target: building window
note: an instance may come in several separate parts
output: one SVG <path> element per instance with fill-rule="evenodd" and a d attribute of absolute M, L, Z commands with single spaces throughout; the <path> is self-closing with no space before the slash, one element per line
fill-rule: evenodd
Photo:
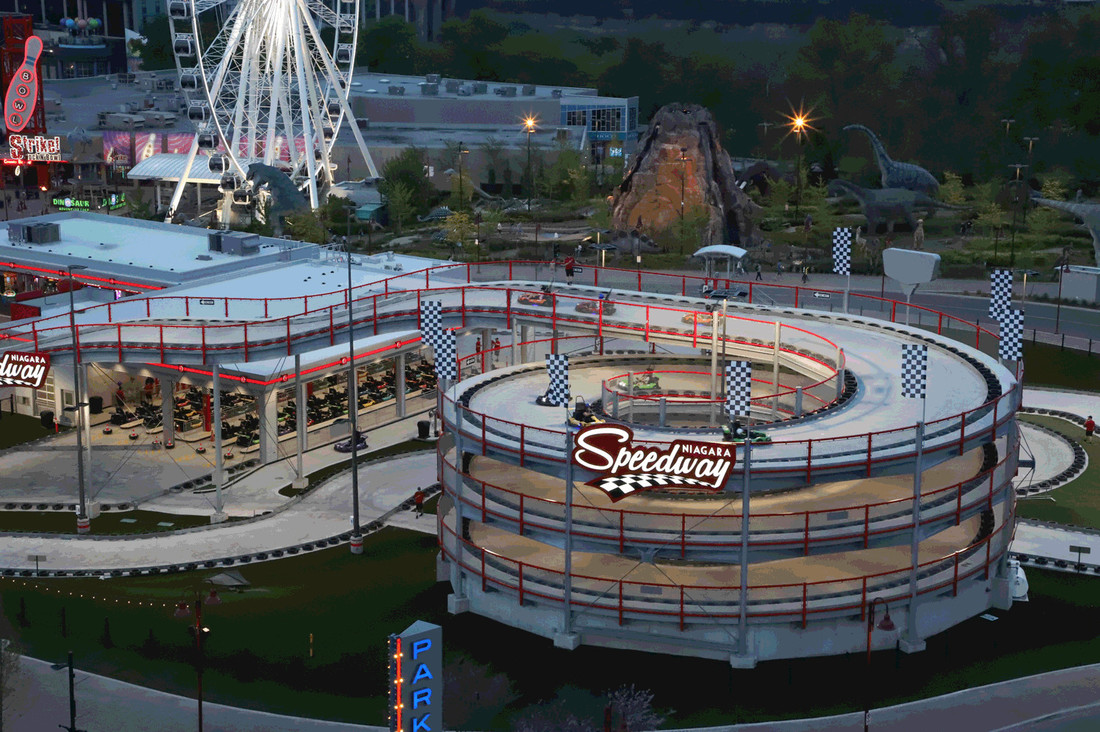
<path fill-rule="evenodd" d="M 636 106 L 630 106 L 628 109 L 628 120 L 627 131 L 632 132 L 637 129 L 638 123 L 638 110 Z"/>
<path fill-rule="evenodd" d="M 570 110 L 566 112 L 566 124 L 569 126 L 583 126 L 587 127 L 588 123 L 587 110 L 582 109 L 580 110 Z"/>
<path fill-rule="evenodd" d="M 613 108 L 608 108 L 594 109 L 592 112 L 592 121 L 591 130 L 597 132 L 615 132 L 622 131 L 622 125 L 623 119 L 622 108 L 617 107 Z"/>

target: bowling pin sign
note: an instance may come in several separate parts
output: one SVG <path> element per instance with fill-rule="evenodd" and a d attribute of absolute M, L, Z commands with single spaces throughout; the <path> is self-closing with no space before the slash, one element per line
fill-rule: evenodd
<path fill-rule="evenodd" d="M 13 76 L 6 93 L 4 110 L 6 126 L 10 132 L 17 133 L 22 131 L 28 124 L 33 114 L 37 102 L 39 79 L 37 64 L 43 48 L 43 42 L 39 37 L 32 35 L 26 39 L 24 60 Z"/>

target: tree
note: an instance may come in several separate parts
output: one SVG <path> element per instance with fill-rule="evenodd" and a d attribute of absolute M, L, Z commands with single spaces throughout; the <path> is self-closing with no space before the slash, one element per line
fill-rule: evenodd
<path fill-rule="evenodd" d="M 957 174 L 951 171 L 944 171 L 944 183 L 941 185 L 939 193 L 944 202 L 953 205 L 961 205 L 965 204 L 966 200 L 962 178 Z"/>
<path fill-rule="evenodd" d="M 464 242 L 474 236 L 476 229 L 475 225 L 471 218 L 468 214 L 461 212 L 457 212 L 448 217 L 444 223 L 444 229 L 446 241 L 451 245 L 453 258 L 455 247 L 462 247 Z"/>
<path fill-rule="evenodd" d="M 385 196 L 392 196 L 390 186 L 400 182 L 410 190 L 413 212 L 426 211 L 434 195 L 434 190 L 426 172 L 427 160 L 422 149 L 414 147 L 408 147 L 384 163 L 381 171 L 383 180 L 379 187 L 381 193 Z"/>
<path fill-rule="evenodd" d="M 487 181 L 489 185 L 494 185 L 497 183 L 498 171 L 501 165 L 502 159 L 507 165 L 503 143 L 492 136 L 488 136 L 481 147 L 484 158 L 487 164 Z"/>
<path fill-rule="evenodd" d="M 9 639 L 0 638 L 0 732 L 3 730 L 4 716 L 7 710 L 9 700 L 18 685 L 21 657 Z"/>
<path fill-rule="evenodd" d="M 652 705 L 654 694 L 648 690 L 637 690 L 633 684 L 628 687 L 624 685 L 615 691 L 609 692 L 608 699 L 613 710 L 619 715 L 621 722 L 629 730 L 655 730 L 663 723 L 664 717 L 656 712 Z"/>
<path fill-rule="evenodd" d="M 404 221 L 410 217 L 414 212 L 412 191 L 405 183 L 398 181 L 387 187 L 388 193 L 385 198 L 390 219 L 395 228 L 395 234 L 401 235 Z"/>
<path fill-rule="evenodd" d="M 143 34 L 147 40 L 140 52 L 142 70 L 157 70 L 175 68 L 175 59 L 172 48 L 171 30 L 169 20 L 166 15 L 159 15 L 144 23 Z"/>
<path fill-rule="evenodd" d="M 450 180 L 451 188 L 450 200 L 452 209 L 458 211 L 468 208 L 474 193 L 473 189 L 474 183 L 468 170 L 464 169 L 460 172 L 456 169 Z"/>
<path fill-rule="evenodd" d="M 320 209 L 316 212 L 306 209 L 301 209 L 286 215 L 286 231 L 293 239 L 320 244 L 327 243 L 329 237 L 326 224 L 319 213 Z"/>
<path fill-rule="evenodd" d="M 383 70 L 387 73 L 400 74 L 412 74 L 416 72 L 420 58 L 421 50 L 415 25 L 404 21 L 403 17 L 395 14 L 386 16 L 376 22 L 371 22 L 361 34 L 357 48 L 357 64 L 364 65 L 373 71 Z"/>

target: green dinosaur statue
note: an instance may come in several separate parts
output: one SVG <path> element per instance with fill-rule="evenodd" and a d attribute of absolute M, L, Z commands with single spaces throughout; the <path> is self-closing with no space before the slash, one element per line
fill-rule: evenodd
<path fill-rule="evenodd" d="M 837 179 L 829 182 L 827 190 L 830 196 L 852 197 L 859 203 L 861 211 L 866 218 L 868 234 L 876 233 L 880 224 L 886 224 L 888 232 L 893 233 L 896 220 L 903 219 L 913 230 L 917 229 L 918 221 L 917 212 L 921 211 L 929 218 L 937 208 L 955 208 L 936 201 L 923 193 L 902 188 L 866 189 L 849 182 Z"/>

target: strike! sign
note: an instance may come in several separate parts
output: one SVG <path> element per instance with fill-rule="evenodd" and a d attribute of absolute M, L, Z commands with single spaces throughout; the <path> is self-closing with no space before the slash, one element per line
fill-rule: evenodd
<path fill-rule="evenodd" d="M 15 386 L 39 389 L 44 385 L 49 371 L 50 363 L 50 357 L 47 353 L 5 352 L 0 357 L 0 386 Z"/>
<path fill-rule="evenodd" d="M 632 429 L 618 425 L 598 424 L 585 427 L 578 432 L 572 455 L 575 464 L 600 475 L 586 484 L 603 490 L 614 503 L 634 493 L 652 489 L 681 488 L 721 492 L 735 462 L 735 448 L 731 444 L 677 440 L 666 449 L 644 445 L 634 446 Z"/>

